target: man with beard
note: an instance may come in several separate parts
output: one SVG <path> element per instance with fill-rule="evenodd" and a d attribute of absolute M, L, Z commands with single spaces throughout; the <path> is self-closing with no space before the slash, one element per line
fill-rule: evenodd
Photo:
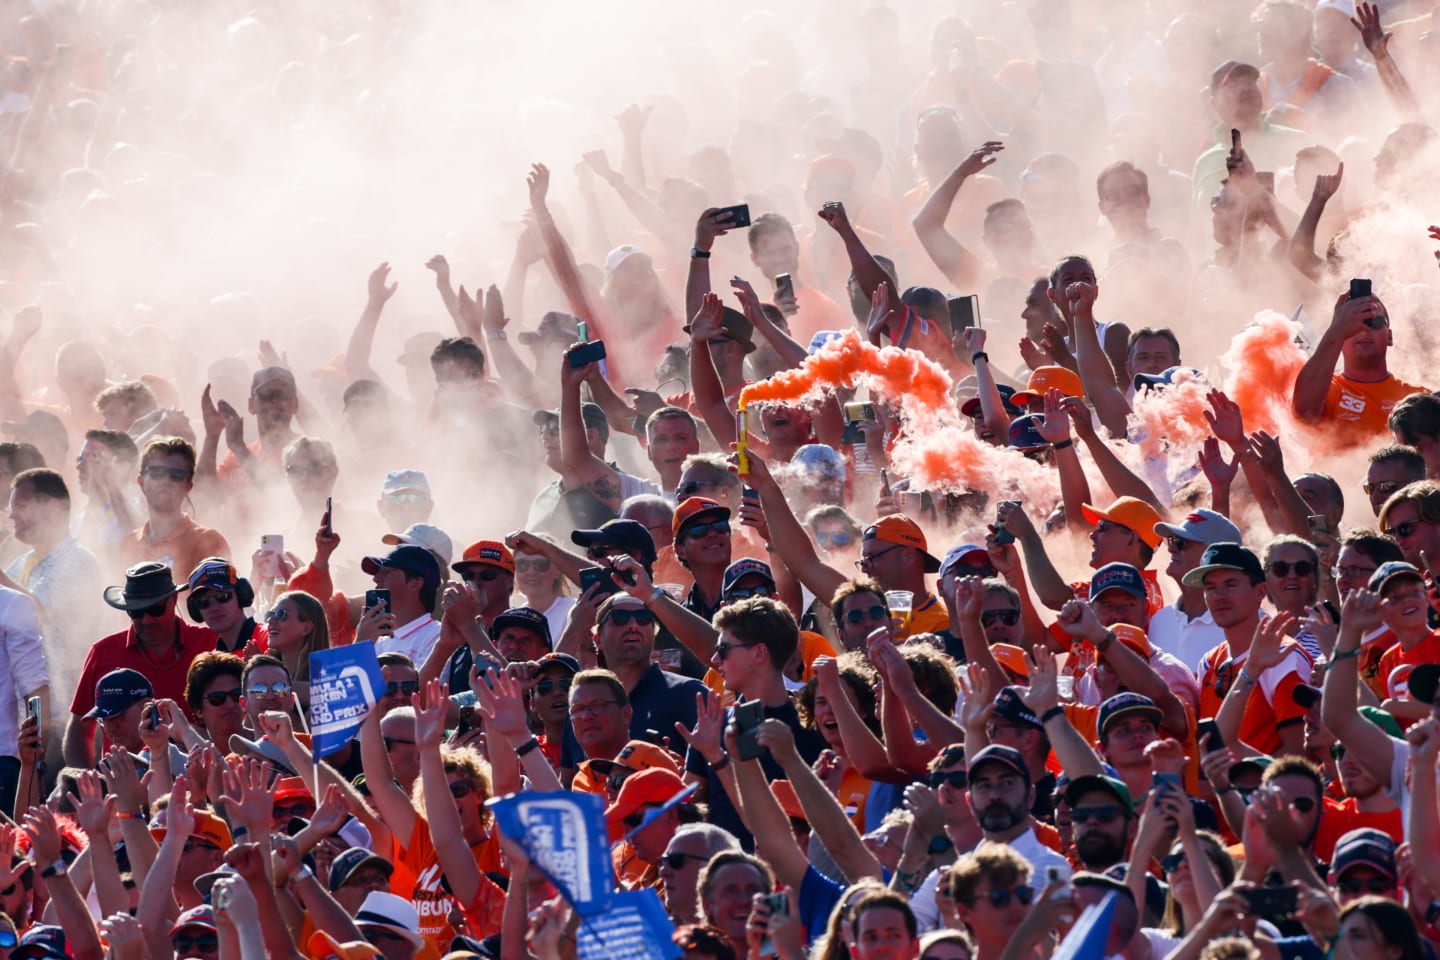
<path fill-rule="evenodd" d="M 1067 880 L 1072 869 L 1064 858 L 1040 842 L 1035 832 L 1035 822 L 1029 811 L 1033 804 L 1034 789 L 1028 768 L 1021 754 L 1014 748 L 992 743 L 970 759 L 968 800 L 987 842 L 1007 844 L 1032 865 L 1031 886 L 1037 892 L 1046 886 L 1048 869 L 1054 868 Z"/>
<path fill-rule="evenodd" d="M 688 729 L 695 725 L 697 697 L 708 696 L 708 688 L 701 682 L 663 669 L 652 660 L 656 636 L 656 616 L 643 600 L 625 593 L 614 594 L 602 604 L 597 615 L 596 645 L 607 669 L 614 673 L 625 688 L 632 712 L 629 730 L 630 739 L 645 739 L 647 731 L 657 731 L 666 737 L 674 733 L 677 721 Z M 616 570 L 644 573 L 637 561 L 627 557 L 617 561 Z"/>
<path fill-rule="evenodd" d="M 1137 824 L 1133 803 L 1128 789 L 1122 781 L 1104 775 L 1076 777 L 1065 790 L 1066 803 L 1070 806 L 1076 858 L 1087 871 L 1099 873 L 1126 861 Z"/>

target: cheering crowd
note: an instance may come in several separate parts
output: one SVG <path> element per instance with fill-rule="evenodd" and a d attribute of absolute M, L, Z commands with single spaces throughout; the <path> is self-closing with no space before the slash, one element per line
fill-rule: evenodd
<path fill-rule="evenodd" d="M 308 23 L 300 3 L 20 0 L 0 10 L 0 332 L 0 487 L 8 498 L 0 563 L 0 960 L 559 960 L 636 956 L 723 960 L 1047 960 L 1083 914 L 1104 920 L 1063 952 L 1087 960 L 1434 960 L 1440 947 L 1440 460 L 1439 336 L 1440 182 L 1440 5 L 1432 0 L 980 0 L 736 5 L 711 37 L 666 6 L 594 61 L 565 96 L 478 108 L 457 81 L 453 118 L 435 121 L 433 78 L 468 31 L 491 23 L 494 62 L 518 65 L 508 14 L 479 3 L 465 29 L 436 26 L 436 3 L 354 3 Z M 616 887 L 655 899 L 654 942 L 598 940 L 535 850 L 500 830 L 492 799 L 565 790 L 601 798 Z M 310 728 L 333 694 L 311 675 L 314 652 L 370 644 L 384 680 L 356 737 L 316 757 Z M 414 184 L 475 162 L 485 183 L 437 212 L 413 210 Z M 283 251 L 289 268 L 241 289 L 234 276 Z M 372 267 L 365 282 L 329 283 L 357 246 Z M 424 117 L 426 150 L 404 153 L 408 115 Z M 508 160 L 543 142 L 555 166 Z M 603 29 L 580 11 L 555 37 Z M 633 69 L 664 94 L 626 88 Z M 448 253 L 399 260 L 417 242 Z"/>

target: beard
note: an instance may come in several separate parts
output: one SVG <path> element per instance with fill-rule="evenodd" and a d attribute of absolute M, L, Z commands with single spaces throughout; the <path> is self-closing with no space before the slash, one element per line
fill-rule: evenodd
<path fill-rule="evenodd" d="M 1023 806 L 1012 807 L 1007 805 L 1002 801 L 995 801 L 985 808 L 979 818 L 980 824 L 984 830 L 991 832 L 1003 832 L 1011 829 L 1018 825 L 1025 818 L 1027 811 Z"/>
<path fill-rule="evenodd" d="M 1093 831 L 1075 839 L 1076 856 L 1087 870 L 1100 872 L 1123 861 L 1126 855 L 1126 844 L 1100 831 Z"/>

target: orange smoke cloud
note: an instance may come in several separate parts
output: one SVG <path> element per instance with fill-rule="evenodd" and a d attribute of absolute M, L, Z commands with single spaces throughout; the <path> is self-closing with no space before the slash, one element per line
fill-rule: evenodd
<path fill-rule="evenodd" d="M 1152 389 L 1139 391 L 1132 402 L 1131 437 L 1138 437 L 1137 443 L 1146 457 L 1158 455 L 1160 442 L 1164 440 L 1172 451 L 1189 447 L 1199 447 L 1210 432 L 1203 413 L 1208 407 L 1205 397 L 1212 385 L 1189 373 L 1178 373 L 1171 384 L 1159 390 Z"/>
<path fill-rule="evenodd" d="M 1291 412 L 1291 398 L 1295 381 L 1306 358 L 1294 341 L 1300 325 L 1273 311 L 1257 313 L 1255 322 L 1236 335 L 1220 360 L 1229 373 L 1223 389 L 1241 408 L 1247 431 L 1263 430 L 1274 434 L 1295 423 Z"/>
<path fill-rule="evenodd" d="M 877 348 L 860 338 L 852 329 L 807 358 L 800 367 L 784 371 L 767 380 L 751 384 L 743 389 L 739 400 L 741 407 L 753 402 L 814 402 L 824 397 L 830 389 L 863 385 L 886 398 L 900 401 L 902 406 L 917 410 L 937 411 L 948 408 L 951 379 L 943 369 L 916 351 L 901 350 L 893 347 Z"/>

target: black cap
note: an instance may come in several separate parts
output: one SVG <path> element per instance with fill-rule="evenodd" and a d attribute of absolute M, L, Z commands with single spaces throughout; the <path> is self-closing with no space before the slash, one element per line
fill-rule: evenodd
<path fill-rule="evenodd" d="M 603 438 L 608 438 L 610 431 L 608 419 L 601 407 L 591 402 L 584 402 L 581 406 L 582 420 L 587 428 L 596 429 Z M 532 418 L 533 423 L 539 426 L 543 426 L 552 420 L 558 421 L 560 417 L 559 409 L 536 411 Z"/>
<path fill-rule="evenodd" d="M 1029 769 L 1019 751 L 1011 747 L 992 743 L 981 750 L 968 760 L 967 767 L 969 776 L 973 780 L 982 766 L 988 763 L 999 763 L 1022 776 L 1028 785 L 1031 781 Z"/>
<path fill-rule="evenodd" d="M 994 713 L 995 718 L 1011 723 L 1043 730 L 1043 722 L 1025 705 L 1015 687 L 1004 687 L 996 697 Z"/>
<path fill-rule="evenodd" d="M 1208 546 L 1202 557 L 1200 565 L 1186 573 L 1181 582 L 1186 586 L 1204 586 L 1204 577 L 1216 570 L 1228 569 L 1246 573 L 1256 584 L 1266 579 L 1263 566 L 1254 552 L 1238 543 L 1228 542 L 1217 542 Z"/>
<path fill-rule="evenodd" d="M 438 585 L 442 579 L 439 564 L 434 554 L 427 548 L 406 544 L 395 547 L 385 556 L 367 556 L 362 559 L 362 571 L 371 576 L 382 568 L 399 569 L 410 575 L 422 578 L 427 584 Z"/>
<path fill-rule="evenodd" d="M 575 544 L 587 548 L 597 545 L 616 548 L 621 552 L 637 557 L 646 566 L 653 564 L 657 558 L 657 553 L 652 535 L 644 525 L 632 519 L 613 519 L 603 524 L 597 529 L 572 530 L 571 539 Z"/>
<path fill-rule="evenodd" d="M 391 862 L 362 847 L 351 847 L 334 858 L 331 864 L 327 883 L 329 891 L 333 893 L 345 884 L 354 872 L 364 866 L 377 865 L 384 871 L 387 877 L 393 873 L 394 867 Z"/>
<path fill-rule="evenodd" d="M 154 691 L 150 680 L 138 671 L 126 668 L 118 668 L 102 676 L 95 686 L 95 706 L 84 715 L 84 719 L 108 718 L 116 716 L 136 703 L 154 697 Z"/>
<path fill-rule="evenodd" d="M 509 608 L 497 616 L 493 622 L 490 632 L 496 638 L 507 627 L 516 627 L 530 631 L 538 635 L 544 641 L 547 648 L 551 646 L 551 635 L 547 618 L 539 611 L 529 607 Z"/>

